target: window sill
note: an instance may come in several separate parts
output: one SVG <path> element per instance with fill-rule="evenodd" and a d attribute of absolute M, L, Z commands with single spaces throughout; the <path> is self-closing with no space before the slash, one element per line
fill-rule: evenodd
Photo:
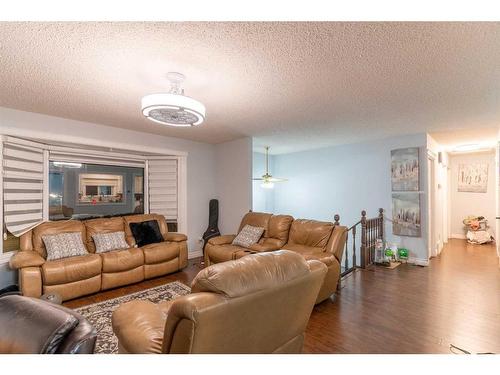
<path fill-rule="evenodd" d="M 9 252 L 0 254 L 0 265 L 8 264 L 10 260 L 10 258 L 18 251 L 11 251 Z"/>

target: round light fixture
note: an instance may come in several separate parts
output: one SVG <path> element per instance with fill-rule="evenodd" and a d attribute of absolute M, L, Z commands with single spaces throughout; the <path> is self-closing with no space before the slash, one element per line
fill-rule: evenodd
<path fill-rule="evenodd" d="M 180 73 L 175 72 L 171 72 L 166 75 L 172 85 L 168 93 L 160 93 L 147 95 L 142 98 L 142 112 L 145 117 L 152 121 L 162 124 L 181 127 L 186 126 L 196 126 L 201 124 L 205 119 L 206 112 L 205 107 L 202 103 L 192 98 L 185 96 L 181 84 L 186 77 Z"/>

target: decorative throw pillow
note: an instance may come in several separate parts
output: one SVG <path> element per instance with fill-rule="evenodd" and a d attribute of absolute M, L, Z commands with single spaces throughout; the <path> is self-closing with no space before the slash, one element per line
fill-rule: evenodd
<path fill-rule="evenodd" d="M 125 234 L 122 230 L 117 232 L 103 233 L 99 233 L 92 235 L 95 245 L 96 249 L 96 253 L 103 253 L 108 252 L 114 250 L 126 249 L 130 247 L 125 239 Z"/>
<path fill-rule="evenodd" d="M 137 246 L 141 247 L 153 243 L 158 243 L 163 241 L 163 237 L 160 231 L 158 223 L 156 220 L 151 220 L 147 221 L 134 223 L 130 223 L 129 226 L 132 232 L 134 238 L 137 244 Z"/>
<path fill-rule="evenodd" d="M 248 248 L 259 241 L 265 230 L 264 228 L 251 226 L 249 225 L 245 225 L 235 238 L 231 244 L 240 246 Z"/>
<path fill-rule="evenodd" d="M 47 256 L 46 260 L 50 261 L 69 257 L 87 255 L 88 253 L 84 245 L 81 232 L 67 232 L 69 233 L 64 233 L 49 235 L 43 235 L 42 238 L 46 248 Z"/>

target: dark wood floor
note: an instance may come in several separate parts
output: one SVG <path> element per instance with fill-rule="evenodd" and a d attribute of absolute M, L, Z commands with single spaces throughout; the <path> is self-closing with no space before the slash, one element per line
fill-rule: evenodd
<path fill-rule="evenodd" d="M 450 343 L 471 352 L 491 352 L 500 353 L 500 269 L 494 245 L 470 245 L 462 240 L 450 240 L 439 257 L 432 259 L 428 267 L 404 265 L 392 270 L 375 267 L 362 271 L 358 271 L 345 279 L 334 303 L 328 300 L 315 307 L 309 322 L 304 349 L 304 353 L 450 353 Z M 176 280 L 189 284 L 199 270 L 199 259 L 193 259 L 185 270 L 175 274 L 67 302 L 66 306 L 77 307 L 127 294 Z"/>

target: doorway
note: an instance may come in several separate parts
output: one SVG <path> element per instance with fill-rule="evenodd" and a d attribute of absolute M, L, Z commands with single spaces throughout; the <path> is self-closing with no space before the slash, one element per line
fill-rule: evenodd
<path fill-rule="evenodd" d="M 495 149 L 490 148 L 484 150 L 469 152 L 450 153 L 449 160 L 450 177 L 449 186 L 449 203 L 450 237 L 457 239 L 466 239 L 478 244 L 484 243 L 497 238 L 497 225 L 496 221 L 497 211 L 497 197 L 498 191 L 497 184 L 498 172 Z"/>

